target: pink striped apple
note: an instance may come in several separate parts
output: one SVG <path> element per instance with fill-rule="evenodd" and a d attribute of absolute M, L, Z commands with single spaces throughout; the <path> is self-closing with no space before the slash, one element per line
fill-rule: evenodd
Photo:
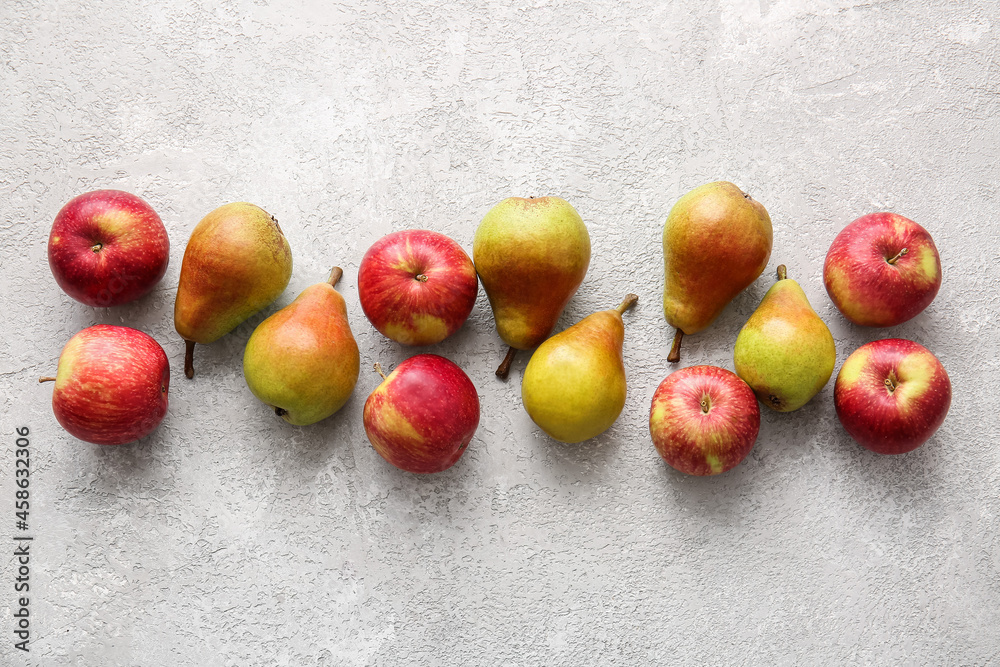
<path fill-rule="evenodd" d="M 478 278 L 472 261 L 458 243 L 443 234 L 425 230 L 405 230 L 384 236 L 369 248 L 360 264 L 358 283 L 359 300 L 366 316 L 377 330 L 394 341 L 409 345 L 427 345 L 439 342 L 459 329 L 471 313 L 478 291 Z"/>
<path fill-rule="evenodd" d="M 654 445 L 661 456 L 669 465 L 684 473 L 703 476 L 719 474 L 735 467 L 747 456 L 756 441 L 760 424 L 760 409 L 754 391 L 735 373 L 715 366 L 700 365 L 675 371 L 662 381 L 653 396 L 648 424 Z"/>
<path fill-rule="evenodd" d="M 875 341 L 862 346 L 850 355 L 841 368 L 834 387 L 835 408 L 839 420 L 850 435 L 865 448 L 881 454 L 898 454 L 912 451 L 926 442 L 943 423 L 951 403 L 951 385 L 949 377 L 940 361 L 926 348 L 910 340 L 894 338 Z"/>
<path fill-rule="evenodd" d="M 398 468 L 413 473 L 430 473 L 443 471 L 452 466 L 464 453 L 478 426 L 480 415 L 479 398 L 475 387 L 466 374 L 454 363 L 438 355 L 422 354 L 410 358 L 399 364 L 369 396 L 363 409 L 363 422 L 366 433 L 375 450 L 387 461 Z M 376 363 L 376 368 L 381 375 L 381 369 Z"/>
<path fill-rule="evenodd" d="M 105 445 L 117 445 L 132 442 L 149 434 L 159 425 L 166 413 L 168 404 L 169 364 L 162 347 L 149 335 L 129 327 L 99 324 L 80 331 L 65 345 L 60 356 L 55 378 L 41 378 L 40 381 L 55 381 L 52 404 L 57 421 L 71 434 L 84 441 Z"/>

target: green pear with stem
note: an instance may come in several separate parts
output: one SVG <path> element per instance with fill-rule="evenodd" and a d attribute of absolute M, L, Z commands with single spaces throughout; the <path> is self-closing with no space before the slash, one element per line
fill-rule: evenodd
<path fill-rule="evenodd" d="M 829 329 L 811 306 L 804 292 L 797 282 L 787 277 L 786 267 L 782 265 L 777 268 L 778 281 L 768 290 L 758 307 L 740 331 L 734 349 L 735 372 L 751 387 L 764 405 L 779 412 L 787 412 L 799 409 L 821 390 L 830 378 L 835 365 L 836 351 L 834 340 Z"/>
<path fill-rule="evenodd" d="M 310 425 L 332 415 L 344 405 L 352 393 L 359 375 L 359 349 L 349 326 L 345 300 L 334 287 L 344 272 L 338 267 L 334 267 L 327 282 L 315 284 L 305 289 L 292 303 L 267 318 L 255 329 L 245 348 L 243 364 L 244 375 L 251 392 L 287 422 L 294 425 Z"/>
<path fill-rule="evenodd" d="M 549 336 L 570 298 L 575 294 L 585 275 L 590 261 L 591 249 L 589 233 L 577 211 L 564 199 L 550 196 L 535 198 L 510 197 L 500 202 L 489 211 L 478 226 L 473 242 L 473 261 L 493 311 L 498 333 L 510 349 L 496 372 L 497 377 L 506 378 L 517 350 L 527 350 L 537 346 Z"/>
<path fill-rule="evenodd" d="M 617 308 L 593 313 L 567 329 L 543 342 L 534 353 L 526 367 L 522 381 L 522 402 L 531 419 L 554 439 L 568 443 L 576 443 L 599 435 L 612 426 L 622 411 L 626 398 L 626 379 L 622 353 L 624 334 L 622 314 L 636 303 L 638 296 L 629 293 Z"/>
<path fill-rule="evenodd" d="M 732 299 L 762 274 L 770 256 L 773 235 L 771 220 L 764 206 L 730 182 L 720 181 L 700 186 L 683 195 L 672 208 L 665 223 L 662 237 L 665 273 L 663 305 L 666 322 L 676 329 L 673 346 L 667 358 L 670 363 L 679 361 L 682 336 L 699 332 L 709 326 Z"/>
<path fill-rule="evenodd" d="M 209 344 L 227 334 L 253 314 L 270 304 L 283 292 L 289 281 L 292 269 L 292 258 L 289 245 L 275 218 L 259 207 L 249 203 L 239 202 L 224 205 L 207 214 L 193 230 L 184 254 L 174 309 L 175 328 L 186 342 L 185 375 L 192 379 L 194 374 L 193 360 L 195 344 Z"/>

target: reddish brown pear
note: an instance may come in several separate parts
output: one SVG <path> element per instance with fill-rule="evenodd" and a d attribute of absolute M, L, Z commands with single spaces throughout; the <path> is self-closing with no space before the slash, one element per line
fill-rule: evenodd
<path fill-rule="evenodd" d="M 567 303 L 581 284 L 589 265 L 591 249 L 589 234 L 579 214 L 567 201 L 558 197 L 523 198 L 513 197 L 501 201 L 486 214 L 476 231 L 473 247 L 473 261 L 492 307 L 498 332 L 510 350 L 497 372 L 498 377 L 505 378 L 516 350 L 534 349 L 549 336 Z"/>
<path fill-rule="evenodd" d="M 730 182 L 719 181 L 699 186 L 681 197 L 672 208 L 665 223 L 663 234 L 663 246 L 665 270 L 664 312 L 667 323 L 676 328 L 674 344 L 667 361 L 678 362 L 682 335 L 696 333 L 708 327 L 732 299 L 761 275 L 769 260 L 772 244 L 772 227 L 770 218 L 764 206 Z"/>

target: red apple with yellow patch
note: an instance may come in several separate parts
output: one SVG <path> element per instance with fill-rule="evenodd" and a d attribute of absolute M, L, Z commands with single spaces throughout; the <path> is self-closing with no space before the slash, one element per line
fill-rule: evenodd
<path fill-rule="evenodd" d="M 398 365 L 369 396 L 364 406 L 363 421 L 366 433 L 375 450 L 387 461 L 398 468 L 413 473 L 431 473 L 443 471 L 452 466 L 463 454 L 477 429 L 480 417 L 480 405 L 476 388 L 466 374 L 455 363 L 437 355 L 423 354 L 409 358 Z M 376 369 L 381 374 L 381 367 L 376 363 Z"/>
<path fill-rule="evenodd" d="M 825 259 L 823 274 L 825 287 L 833 302 L 846 318 L 858 325 L 881 327 L 895 326 L 913 318 L 927 307 L 939 291 L 942 275 L 939 254 L 930 234 L 916 222 L 895 213 L 880 212 L 862 216 L 845 227 L 834 240 Z"/>
<path fill-rule="evenodd" d="M 943 423 L 951 403 L 951 385 L 949 377 L 940 361 L 925 347 L 905 339 L 883 339 L 863 345 L 850 355 L 841 368 L 835 384 L 834 397 L 837 416 L 850 435 L 865 448 L 881 454 L 898 454 L 912 451 L 926 442 Z"/>
<path fill-rule="evenodd" d="M 65 345 L 59 359 L 56 377 L 44 377 L 40 381 L 55 381 L 52 402 L 53 411 L 59 423 L 71 434 L 84 441 L 105 445 L 120 445 L 137 440 L 149 434 L 159 425 L 166 413 L 168 404 L 169 364 L 162 347 L 149 335 L 129 327 L 100 324 L 80 331 Z"/>
<path fill-rule="evenodd" d="M 649 428 L 654 445 L 663 459 L 674 468 L 687 474 L 703 476 L 720 474 L 738 465 L 752 449 L 758 435 L 760 423 L 760 409 L 754 391 L 735 373 L 715 366 L 701 365 L 678 370 L 667 376 L 655 391 L 650 409 Z"/>
<path fill-rule="evenodd" d="M 472 260 L 457 242 L 442 234 L 426 230 L 405 230 L 384 236 L 369 248 L 360 264 L 358 283 L 359 300 L 366 316 L 377 330 L 394 341 L 409 345 L 427 345 L 439 342 L 457 331 L 467 319 L 475 303 L 478 290 L 478 279 Z"/>
<path fill-rule="evenodd" d="M 100 190 L 79 195 L 68 202 L 58 213 L 51 229 L 48 245 L 49 265 L 57 283 L 71 297 L 87 305 L 98 307 L 117 306 L 134 300 L 149 292 L 165 274 L 169 257 L 169 240 L 163 223 L 154 210 L 142 199 L 132 194 L 116 190 Z"/>

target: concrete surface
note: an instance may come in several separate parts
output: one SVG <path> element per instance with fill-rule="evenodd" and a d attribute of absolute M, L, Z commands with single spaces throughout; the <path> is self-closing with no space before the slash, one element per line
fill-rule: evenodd
<path fill-rule="evenodd" d="M 0 261 L 0 400 L 5 459 L 0 465 L 0 531 L 6 543 L 0 578 L 0 663 L 16 665 L 297 665 L 996 664 L 1000 661 L 1000 477 L 997 308 L 1000 154 L 1000 10 L 993 2 L 751 1 L 442 2 L 194 1 L 114 3 L 6 0 L 0 8 Z M 581 446 L 562 446 L 539 433 L 519 404 L 519 379 L 529 355 L 520 355 L 506 384 L 491 375 L 503 353 L 484 294 L 461 333 L 432 349 L 465 367 L 482 394 L 482 424 L 465 457 L 448 472 L 423 478 L 390 469 L 368 445 L 361 423 L 362 403 L 379 380 L 370 363 L 391 367 L 412 353 L 379 336 L 362 315 L 356 289 L 357 264 L 370 243 L 389 231 L 419 226 L 445 232 L 468 248 L 482 214 L 507 195 L 563 195 L 577 207 L 591 231 L 594 253 L 587 279 L 563 316 L 562 326 L 638 292 L 640 306 L 627 316 L 628 406 L 611 431 Z M 831 382 L 808 406 L 787 416 L 765 412 L 758 443 L 742 466 L 716 479 L 686 478 L 661 462 L 648 439 L 647 416 L 653 389 L 672 370 L 665 360 L 671 337 L 661 315 L 661 228 L 672 202 L 696 184 L 733 180 L 766 205 L 775 224 L 774 252 L 766 275 L 735 300 L 711 329 L 686 341 L 682 366 L 709 363 L 731 368 L 734 337 L 770 283 L 774 266 L 784 262 L 835 334 L 839 364 L 861 343 L 893 335 L 914 339 L 938 354 L 954 381 L 954 405 L 940 432 L 916 453 L 880 458 L 853 443 L 835 420 Z M 312 428 L 287 427 L 253 398 L 241 377 L 241 349 L 264 312 L 199 354 L 199 376 L 187 382 L 171 310 L 184 247 L 192 227 L 212 208 L 235 199 L 255 202 L 277 216 L 291 242 L 295 266 L 291 284 L 269 313 L 338 265 L 364 368 L 354 396 L 339 414 Z M 132 446 L 101 449 L 68 437 L 50 413 L 51 387 L 35 380 L 54 371 L 62 345 L 79 329 L 100 322 L 134 325 L 160 340 L 173 364 L 169 414 L 155 434 Z M 130 190 L 147 199 L 164 219 L 173 241 L 169 272 L 154 293 L 127 307 L 92 310 L 62 294 L 46 266 L 46 240 L 53 216 L 72 196 L 101 186 Z M 821 264 L 833 236 L 852 219 L 874 210 L 896 210 L 929 228 L 941 251 L 945 281 L 936 301 L 918 318 L 888 331 L 854 328 L 838 314 L 822 287 Z M 31 651 L 14 650 L 14 428 L 31 428 Z"/>

